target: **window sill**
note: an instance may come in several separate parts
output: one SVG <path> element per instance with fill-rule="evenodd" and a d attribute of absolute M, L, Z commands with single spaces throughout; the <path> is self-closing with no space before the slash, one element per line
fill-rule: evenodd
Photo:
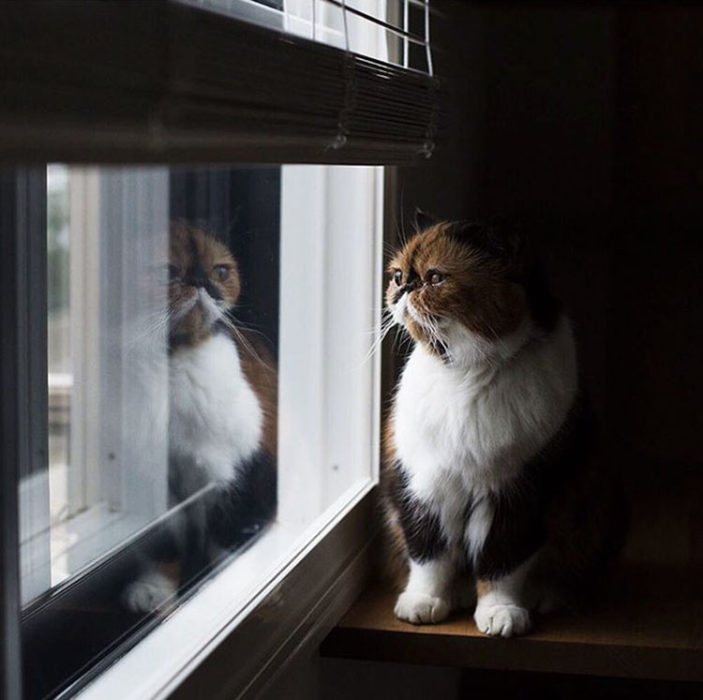
<path fill-rule="evenodd" d="M 74 581 L 99 560 L 103 560 L 119 547 L 132 538 L 148 524 L 144 518 L 110 510 L 105 503 L 100 503 L 73 517 L 58 521 L 45 529 L 23 540 L 21 544 L 26 550 L 24 576 L 45 584 L 35 590 L 32 598 L 38 598 L 66 582 Z M 44 549 L 34 545 L 39 538 L 45 538 L 50 544 L 50 559 Z"/>
<path fill-rule="evenodd" d="M 479 633 L 469 612 L 458 614 L 446 623 L 416 627 L 397 620 L 393 614 L 394 596 L 377 588 L 367 590 L 321 646 L 322 656 L 463 668 L 593 675 L 597 676 L 690 681 L 703 681 L 703 637 L 702 633 L 703 605 L 699 592 L 701 575 L 683 575 L 664 566 L 633 566 L 625 570 L 617 594 L 605 610 L 585 616 L 552 616 L 540 622 L 535 632 L 525 637 L 506 640 L 490 639 Z"/>
<path fill-rule="evenodd" d="M 581 615 L 551 615 L 539 620 L 535 631 L 526 637 L 505 640 L 488 638 L 479 633 L 468 610 L 457 614 L 444 624 L 415 626 L 397 620 L 393 613 L 394 595 L 376 585 L 366 590 L 321 646 L 322 656 L 461 668 L 673 681 L 703 681 L 703 599 L 700 582 L 703 575 L 703 519 L 699 505 L 703 490 L 703 478 L 677 473 L 671 482 L 632 497 L 632 527 L 624 562 L 607 602 L 599 610 Z"/>
<path fill-rule="evenodd" d="M 81 700 L 121 700 L 125 698 L 180 698 L 207 697 L 212 699 L 243 696 L 273 680 L 276 671 L 302 645 L 318 645 L 362 589 L 368 573 L 368 544 L 372 535 L 372 484 L 366 482 L 351 500 L 346 494 L 346 506 L 332 506 L 328 512 L 335 514 L 321 529 L 319 520 L 311 525 L 317 534 L 295 532 L 282 524 L 275 524 L 251 547 L 240 554 L 171 614 L 142 641 L 80 693 Z M 347 552 L 343 561 L 339 562 L 339 551 Z"/>

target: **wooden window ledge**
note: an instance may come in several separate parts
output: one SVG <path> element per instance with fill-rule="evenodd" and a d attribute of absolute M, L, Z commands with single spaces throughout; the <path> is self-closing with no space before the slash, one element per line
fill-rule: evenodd
<path fill-rule="evenodd" d="M 623 568 L 611 600 L 599 611 L 581 615 L 553 615 L 538 619 L 534 631 L 527 636 L 509 639 L 488 638 L 478 632 L 469 611 L 458 613 L 443 624 L 416 626 L 397 620 L 393 614 L 394 595 L 374 586 L 364 593 L 323 643 L 321 651 L 322 656 L 453 667 L 595 675 L 599 676 L 694 681 L 703 681 L 703 572 L 660 565 L 628 565 Z"/>

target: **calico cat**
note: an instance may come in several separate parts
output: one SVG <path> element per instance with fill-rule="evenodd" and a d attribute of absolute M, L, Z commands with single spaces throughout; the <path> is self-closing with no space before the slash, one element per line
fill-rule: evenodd
<path fill-rule="evenodd" d="M 455 608 L 473 603 L 472 577 L 477 598 L 473 619 L 484 634 L 507 637 L 529 631 L 534 613 L 586 601 L 623 537 L 622 507 L 614 480 L 595 455 L 595 422 L 580 387 L 575 347 L 570 324 L 519 233 L 507 226 L 465 222 L 431 222 L 423 219 L 419 231 L 391 260 L 386 302 L 394 323 L 409 333 L 415 343 L 397 388 L 385 433 L 384 486 L 388 529 L 403 570 L 404 586 L 395 606 L 396 617 L 415 624 L 440 622 Z"/>
<path fill-rule="evenodd" d="M 199 495 L 198 502 L 173 514 L 166 543 L 160 542 L 159 552 L 150 552 L 148 565 L 122 596 L 131 610 L 151 611 L 175 595 L 179 585 L 194 577 L 221 555 L 223 549 L 235 547 L 274 516 L 276 492 L 276 423 L 277 375 L 270 357 L 255 335 L 236 326 L 228 315 L 240 294 L 240 277 L 236 262 L 225 245 L 201 231 L 183 224 L 175 224 L 170 230 L 170 255 L 167 267 L 168 305 L 168 443 L 170 507 L 176 506 L 212 483 L 216 487 Z"/>

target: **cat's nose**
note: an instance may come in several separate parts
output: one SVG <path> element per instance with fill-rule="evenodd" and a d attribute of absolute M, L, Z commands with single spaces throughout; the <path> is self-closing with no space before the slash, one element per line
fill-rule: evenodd
<path fill-rule="evenodd" d="M 417 286 L 416 281 L 412 281 L 407 283 L 400 289 L 401 293 L 408 293 L 414 290 Z"/>
<path fill-rule="evenodd" d="M 208 279 L 203 269 L 198 266 L 191 269 L 187 277 L 187 282 L 191 285 L 195 287 L 204 287 L 208 284 Z"/>
<path fill-rule="evenodd" d="M 192 275 L 189 280 L 192 286 L 197 287 L 205 287 L 207 283 L 207 278 L 203 275 Z"/>

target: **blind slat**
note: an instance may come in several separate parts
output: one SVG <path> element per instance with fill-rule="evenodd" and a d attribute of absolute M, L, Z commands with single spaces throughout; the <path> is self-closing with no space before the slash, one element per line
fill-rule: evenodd
<path fill-rule="evenodd" d="M 440 126 L 440 84 L 437 78 L 300 38 L 175 3 L 80 3 L 57 0 L 50 3 L 0 4 L 0 160 L 7 162 L 184 162 L 299 162 L 384 164 L 407 163 L 432 153 Z"/>

